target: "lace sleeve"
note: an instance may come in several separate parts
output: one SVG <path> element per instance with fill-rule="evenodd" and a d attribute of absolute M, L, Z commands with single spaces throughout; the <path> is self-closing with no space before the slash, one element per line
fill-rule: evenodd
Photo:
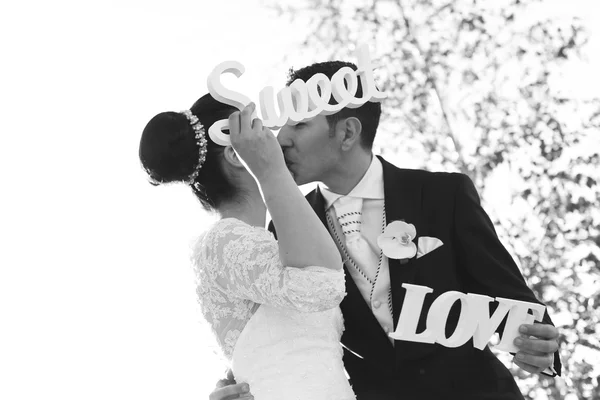
<path fill-rule="evenodd" d="M 250 300 L 257 303 L 283 308 L 290 308 L 306 312 L 321 311 L 338 306 L 345 295 L 345 283 L 343 269 L 336 271 L 327 268 L 315 266 L 303 268 L 284 267 L 280 261 L 278 245 L 271 233 L 264 229 L 256 228 L 235 220 L 235 223 L 228 224 L 214 235 L 207 245 L 207 256 L 214 280 L 221 289 L 231 296 Z"/>

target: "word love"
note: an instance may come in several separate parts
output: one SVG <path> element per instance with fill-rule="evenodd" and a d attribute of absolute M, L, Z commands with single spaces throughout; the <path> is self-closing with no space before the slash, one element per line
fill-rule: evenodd
<path fill-rule="evenodd" d="M 375 85 L 371 60 L 367 45 L 361 45 L 356 48 L 357 66 L 357 72 L 349 67 L 342 67 L 330 79 L 322 73 L 315 74 L 306 83 L 299 78 L 277 93 L 277 99 L 279 111 L 276 110 L 274 101 L 275 97 L 273 87 L 269 86 L 262 89 L 259 94 L 259 104 L 263 122 L 263 126 L 277 130 L 288 123 L 293 125 L 311 119 L 318 115 L 331 115 L 346 107 L 351 108 L 358 108 L 368 101 L 380 102 L 388 96 L 384 93 L 379 91 Z M 209 93 L 217 100 L 241 110 L 252 101 L 242 94 L 229 89 L 225 88 L 220 79 L 221 75 L 225 73 L 232 73 L 238 78 L 244 73 L 245 69 L 243 65 L 236 61 L 225 61 L 215 67 L 209 76 L 207 82 Z M 209 135 L 215 143 L 225 146 L 230 144 L 229 137 L 222 131 L 228 128 L 228 120 L 221 120 L 214 123 L 209 129 Z M 358 86 L 358 79 L 360 79 L 363 95 L 359 98 L 355 97 Z M 338 104 L 329 104 L 332 94 Z"/>
<path fill-rule="evenodd" d="M 429 343 L 438 343 L 446 347 L 454 348 L 463 345 L 472 337 L 474 347 L 483 350 L 498 327 L 508 313 L 508 316 L 499 345 L 494 347 L 504 351 L 515 353 L 519 350 L 514 346 L 513 341 L 519 334 L 518 329 L 521 324 L 531 324 L 535 321 L 541 321 L 546 308 L 544 305 L 496 297 L 495 299 L 499 304 L 494 313 L 490 317 L 489 305 L 494 299 L 489 296 L 451 291 L 442 294 L 433 302 L 427 316 L 425 331 L 417 334 L 416 331 L 425 296 L 434 291 L 430 287 L 408 284 L 402 284 L 407 291 L 397 326 L 396 331 L 388 335 L 394 339 L 414 342 Z M 450 337 L 446 337 L 445 328 L 449 311 L 456 301 L 461 301 L 461 312 L 456 328 Z M 533 311 L 533 315 L 529 314 L 529 310 Z"/>

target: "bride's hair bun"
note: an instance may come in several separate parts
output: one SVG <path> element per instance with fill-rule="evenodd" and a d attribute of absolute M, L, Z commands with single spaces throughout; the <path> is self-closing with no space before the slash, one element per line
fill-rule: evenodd
<path fill-rule="evenodd" d="M 190 183 L 193 191 L 207 210 L 213 210 L 226 200 L 231 200 L 239 193 L 225 173 L 223 165 L 221 161 L 224 148 L 214 143 L 208 136 L 208 130 L 217 121 L 228 118 L 237 109 L 214 99 L 210 94 L 206 94 L 195 102 L 190 111 L 197 118 L 204 128 L 206 142 L 206 155 L 201 167 L 197 169 L 203 146 L 199 146 L 196 134 L 190 120 L 183 113 L 175 112 L 164 112 L 157 115 L 150 120 L 144 129 L 140 140 L 139 157 L 142 165 L 154 185 L 176 182 L 183 182 Z M 194 182 L 189 181 L 195 176 Z"/>
<path fill-rule="evenodd" d="M 185 115 L 175 112 L 163 112 L 152 118 L 146 126 L 142 134 L 140 150 L 140 159 L 144 168 L 147 172 L 152 183 L 157 184 L 187 181 L 193 173 L 198 162 L 198 148 L 194 131 Z"/>

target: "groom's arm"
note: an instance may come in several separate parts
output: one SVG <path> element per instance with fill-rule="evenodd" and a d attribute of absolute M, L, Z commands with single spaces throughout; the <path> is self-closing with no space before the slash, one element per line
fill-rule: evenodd
<path fill-rule="evenodd" d="M 515 262 L 498 238 L 492 222 L 480 203 L 479 196 L 472 182 L 466 175 L 456 174 L 457 180 L 454 208 L 454 232 L 458 254 L 458 264 L 465 271 L 464 280 L 468 290 L 474 293 L 479 293 L 536 303 L 540 303 L 528 286 Z M 528 326 L 529 330 L 522 339 L 523 343 L 515 345 L 521 349 L 517 355 L 514 363 L 529 372 L 544 372 L 550 375 L 561 374 L 561 364 L 558 352 L 558 333 L 546 311 L 542 323 Z M 553 366 L 554 370 L 546 370 L 546 366 Z"/>

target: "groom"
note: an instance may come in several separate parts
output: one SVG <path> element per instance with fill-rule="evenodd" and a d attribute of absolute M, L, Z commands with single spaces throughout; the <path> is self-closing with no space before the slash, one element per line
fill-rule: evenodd
<path fill-rule="evenodd" d="M 347 295 L 340 305 L 345 319 L 345 330 L 341 340 L 344 350 L 344 363 L 358 400 L 417 399 L 523 399 L 512 375 L 487 347 L 483 351 L 474 348 L 471 340 L 459 348 L 448 348 L 437 345 L 393 340 L 387 335 L 396 329 L 406 290 L 402 283 L 431 287 L 434 291 L 426 296 L 417 331 L 423 332 L 428 309 L 437 296 L 450 290 L 539 303 L 525 282 L 516 264 L 498 239 L 491 221 L 481 206 L 477 191 L 469 178 L 463 174 L 437 173 L 397 168 L 371 151 L 381 112 L 380 103 L 368 102 L 356 109 L 346 108 L 333 115 L 320 115 L 304 123 L 283 126 L 278 136 L 289 169 L 298 185 L 319 181 L 319 186 L 306 196 L 317 214 L 329 229 L 345 261 Z M 520 367 L 530 373 L 560 374 L 561 364 L 558 355 L 557 331 L 546 312 L 542 323 L 522 326 L 522 337 L 516 339 L 515 344 L 520 350 L 513 361 Z M 385 226 L 394 221 L 404 221 L 415 226 L 414 244 L 422 236 L 439 238 L 444 244 L 421 257 L 405 259 L 388 258 L 379 248 L 376 240 Z M 311 65 L 291 73 L 287 85 L 297 79 L 306 81 L 315 74 L 322 73 L 331 78 L 341 67 L 357 68 L 354 64 L 343 62 L 325 62 Z M 455 304 L 448 317 L 446 336 L 454 332 L 461 306 Z M 213 393 L 211 399 L 225 399 L 228 387 Z M 363 95 L 359 84 L 357 97 Z"/>

